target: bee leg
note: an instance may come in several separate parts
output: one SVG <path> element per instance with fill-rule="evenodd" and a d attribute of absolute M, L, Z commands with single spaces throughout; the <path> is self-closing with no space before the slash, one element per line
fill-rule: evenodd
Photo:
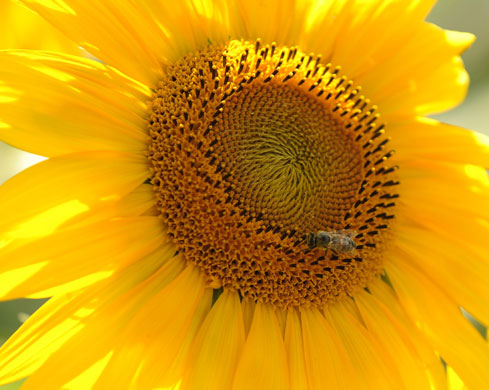
<path fill-rule="evenodd" d="M 306 238 L 307 238 L 306 236 L 302 236 L 300 239 L 296 240 L 293 244 L 294 247 L 296 247 L 301 244 L 305 242 L 306 242 Z"/>

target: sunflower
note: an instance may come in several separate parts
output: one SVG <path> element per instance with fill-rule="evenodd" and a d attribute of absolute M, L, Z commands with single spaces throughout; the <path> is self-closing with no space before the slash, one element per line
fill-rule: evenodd
<path fill-rule="evenodd" d="M 3 299 L 50 298 L 0 349 L 0 382 L 5 383 L 27 377 L 23 389 L 348 389 L 444 389 L 447 385 L 446 369 L 471 389 L 486 389 L 489 382 L 489 349 L 463 312 L 489 325 L 489 265 L 487 251 L 489 180 L 485 172 L 489 158 L 489 141 L 478 134 L 426 118 L 428 114 L 450 109 L 465 97 L 468 79 L 459 55 L 474 41 L 471 34 L 443 30 L 423 21 L 434 0 L 350 0 L 304 1 L 212 0 L 160 1 L 24 0 L 26 4 L 99 61 L 57 52 L 12 50 L 0 52 L 0 138 L 11 145 L 50 158 L 22 172 L 0 187 L 0 293 Z"/>

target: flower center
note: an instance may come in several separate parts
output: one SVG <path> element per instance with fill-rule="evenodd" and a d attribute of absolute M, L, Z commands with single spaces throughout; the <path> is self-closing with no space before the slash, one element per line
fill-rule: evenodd
<path fill-rule="evenodd" d="M 340 69 L 320 64 L 320 58 L 303 54 L 298 49 L 240 41 L 232 41 L 222 45 L 212 45 L 167 67 L 154 95 L 148 124 L 152 139 L 148 153 L 153 169 L 152 182 L 156 193 L 157 205 L 173 240 L 186 259 L 201 268 L 210 287 L 234 289 L 241 297 L 272 303 L 281 307 L 308 305 L 320 306 L 352 294 L 381 272 L 396 193 L 395 167 L 388 164 L 392 154 L 375 110 L 346 77 L 339 77 Z"/>

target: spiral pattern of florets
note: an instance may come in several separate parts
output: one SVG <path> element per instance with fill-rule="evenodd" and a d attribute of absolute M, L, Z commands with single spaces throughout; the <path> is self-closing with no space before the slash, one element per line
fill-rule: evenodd
<path fill-rule="evenodd" d="M 186 259 L 200 267 L 210 287 L 234 289 L 243 297 L 285 307 L 308 305 L 320 306 L 351 294 L 367 285 L 371 278 L 380 273 L 397 194 L 396 166 L 389 165 L 392 154 L 376 109 L 341 72 L 340 68 L 321 64 L 319 57 L 302 53 L 296 48 L 262 45 L 259 40 L 255 43 L 234 40 L 222 45 L 214 45 L 181 59 L 165 69 L 165 75 L 155 90 L 149 117 L 149 128 L 152 139 L 148 152 L 152 167 L 157 206 L 173 240 Z M 347 253 L 324 247 L 311 248 L 306 242 L 307 234 L 318 232 L 354 232 L 355 250 Z"/>

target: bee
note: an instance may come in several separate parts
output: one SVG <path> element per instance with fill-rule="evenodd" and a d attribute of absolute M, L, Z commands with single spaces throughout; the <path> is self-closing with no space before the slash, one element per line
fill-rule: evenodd
<path fill-rule="evenodd" d="M 354 251 L 356 247 L 354 239 L 357 234 L 354 230 L 345 229 L 344 230 L 326 231 L 319 231 L 316 233 L 311 232 L 306 237 L 305 241 L 311 250 L 317 248 L 331 249 L 331 250 L 344 253 L 350 253 Z"/>

